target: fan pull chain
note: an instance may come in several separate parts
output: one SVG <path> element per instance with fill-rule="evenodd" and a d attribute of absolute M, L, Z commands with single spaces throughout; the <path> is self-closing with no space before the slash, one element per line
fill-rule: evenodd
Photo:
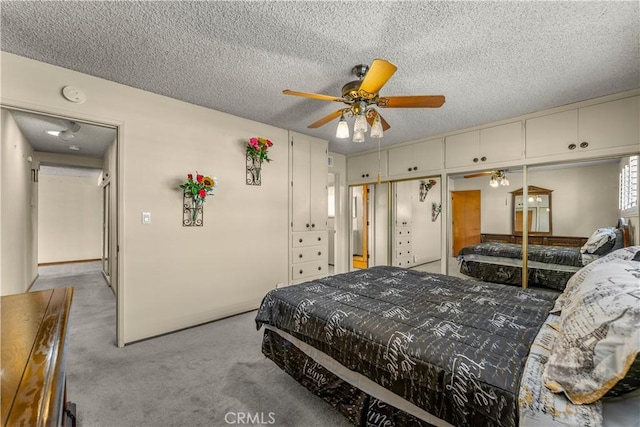
<path fill-rule="evenodd" d="M 380 138 L 378 138 L 378 167 L 377 180 L 377 184 L 381 184 L 381 179 L 380 166 L 381 162 L 380 153 Z"/>

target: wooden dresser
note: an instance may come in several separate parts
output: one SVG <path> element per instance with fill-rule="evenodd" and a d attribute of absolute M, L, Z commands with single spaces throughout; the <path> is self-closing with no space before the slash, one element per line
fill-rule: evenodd
<path fill-rule="evenodd" d="M 558 236 L 534 235 L 528 235 L 528 243 L 534 245 L 558 246 L 573 247 L 582 247 L 587 242 L 588 238 L 584 237 Z M 481 234 L 481 242 L 492 242 L 513 243 L 522 244 L 522 235 L 512 234 Z"/>
<path fill-rule="evenodd" d="M 75 424 L 75 404 L 66 404 L 66 342 L 68 331 L 68 321 L 73 293 L 73 287 L 68 287 L 6 296 L 1 298 L 1 412 L 2 426 L 55 426 Z"/>

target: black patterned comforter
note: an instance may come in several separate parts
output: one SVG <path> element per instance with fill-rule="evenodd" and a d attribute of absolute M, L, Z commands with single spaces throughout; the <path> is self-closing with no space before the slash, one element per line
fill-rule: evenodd
<path fill-rule="evenodd" d="M 583 266 L 580 247 L 547 246 L 543 245 L 527 245 L 528 260 L 530 261 L 581 268 Z M 518 244 L 495 242 L 487 242 L 465 247 L 461 249 L 458 255 L 467 255 L 472 254 L 496 257 L 516 259 L 522 259 L 522 245 Z"/>
<path fill-rule="evenodd" d="M 337 275 L 294 286 L 273 290 L 266 295 L 256 316 L 257 327 L 267 324 L 286 332 L 329 355 L 346 367 L 365 376 L 424 410 L 456 426 L 516 426 L 518 421 L 517 402 L 521 374 L 532 342 L 559 293 L 544 290 L 522 289 L 394 267 L 375 267 L 370 269 Z"/>

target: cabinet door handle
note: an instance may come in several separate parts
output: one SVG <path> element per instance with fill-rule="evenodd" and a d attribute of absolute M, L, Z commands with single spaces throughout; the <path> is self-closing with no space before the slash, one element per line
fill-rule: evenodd
<path fill-rule="evenodd" d="M 480 160 L 476 157 L 477 158 L 473 158 L 473 162 L 476 163 Z"/>
<path fill-rule="evenodd" d="M 418 169 L 417 166 L 414 166 L 413 169 L 415 171 Z"/>
<path fill-rule="evenodd" d="M 321 237 L 318 237 L 318 241 L 321 241 Z"/>
<path fill-rule="evenodd" d="M 315 226 L 315 224 L 312 223 L 311 226 L 313 229 Z"/>
<path fill-rule="evenodd" d="M 413 170 L 412 169 L 410 166 L 408 169 L 409 172 Z"/>
<path fill-rule="evenodd" d="M 320 267 L 319 265 L 318 270 L 321 271 L 322 269 L 321 265 Z"/>
<path fill-rule="evenodd" d="M 369 177 L 369 174 L 367 172 L 366 177 Z"/>
<path fill-rule="evenodd" d="M 588 147 L 589 143 L 585 141 L 585 142 L 580 143 L 580 148 L 584 148 Z"/>
<path fill-rule="evenodd" d="M 320 255 L 322 254 L 319 250 L 318 255 L 318 256 L 322 256 Z"/>
<path fill-rule="evenodd" d="M 362 178 L 365 178 L 365 174 L 362 174 Z"/>
<path fill-rule="evenodd" d="M 299 240 L 299 243 L 302 243 L 303 241 L 303 240 L 301 237 Z"/>
<path fill-rule="evenodd" d="M 308 229 L 310 225 L 307 223 L 306 226 Z"/>
<path fill-rule="evenodd" d="M 571 143 L 573 144 L 568 145 L 568 149 L 570 150 L 574 150 L 576 148 L 576 144 L 575 144 Z"/>
<path fill-rule="evenodd" d="M 303 274 L 303 270 L 299 270 L 299 274 Z"/>
<path fill-rule="evenodd" d="M 483 157 L 482 156 L 480 160 L 484 162 L 485 161 L 488 159 L 484 156 Z"/>
<path fill-rule="evenodd" d="M 303 258 L 303 254 L 299 254 L 299 258 Z"/>

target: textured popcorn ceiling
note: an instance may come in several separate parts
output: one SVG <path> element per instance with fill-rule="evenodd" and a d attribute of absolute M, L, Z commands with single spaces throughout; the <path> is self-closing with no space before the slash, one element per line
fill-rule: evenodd
<path fill-rule="evenodd" d="M 2 2 L 1 46 L 2 50 L 272 125 L 330 140 L 330 150 L 347 153 L 373 148 L 377 143 L 368 138 L 362 145 L 335 138 L 335 121 L 315 130 L 306 127 L 344 104 L 282 95 L 283 88 L 339 96 L 343 85 L 354 78 L 350 73 L 352 66 L 382 57 L 398 65 L 398 70 L 381 91 L 381 96 L 444 94 L 448 100 L 441 109 L 387 109 L 380 111 L 391 126 L 381 143 L 385 145 L 408 141 L 612 93 L 640 87 L 639 2 L 345 2 L 245 2 Z"/>

